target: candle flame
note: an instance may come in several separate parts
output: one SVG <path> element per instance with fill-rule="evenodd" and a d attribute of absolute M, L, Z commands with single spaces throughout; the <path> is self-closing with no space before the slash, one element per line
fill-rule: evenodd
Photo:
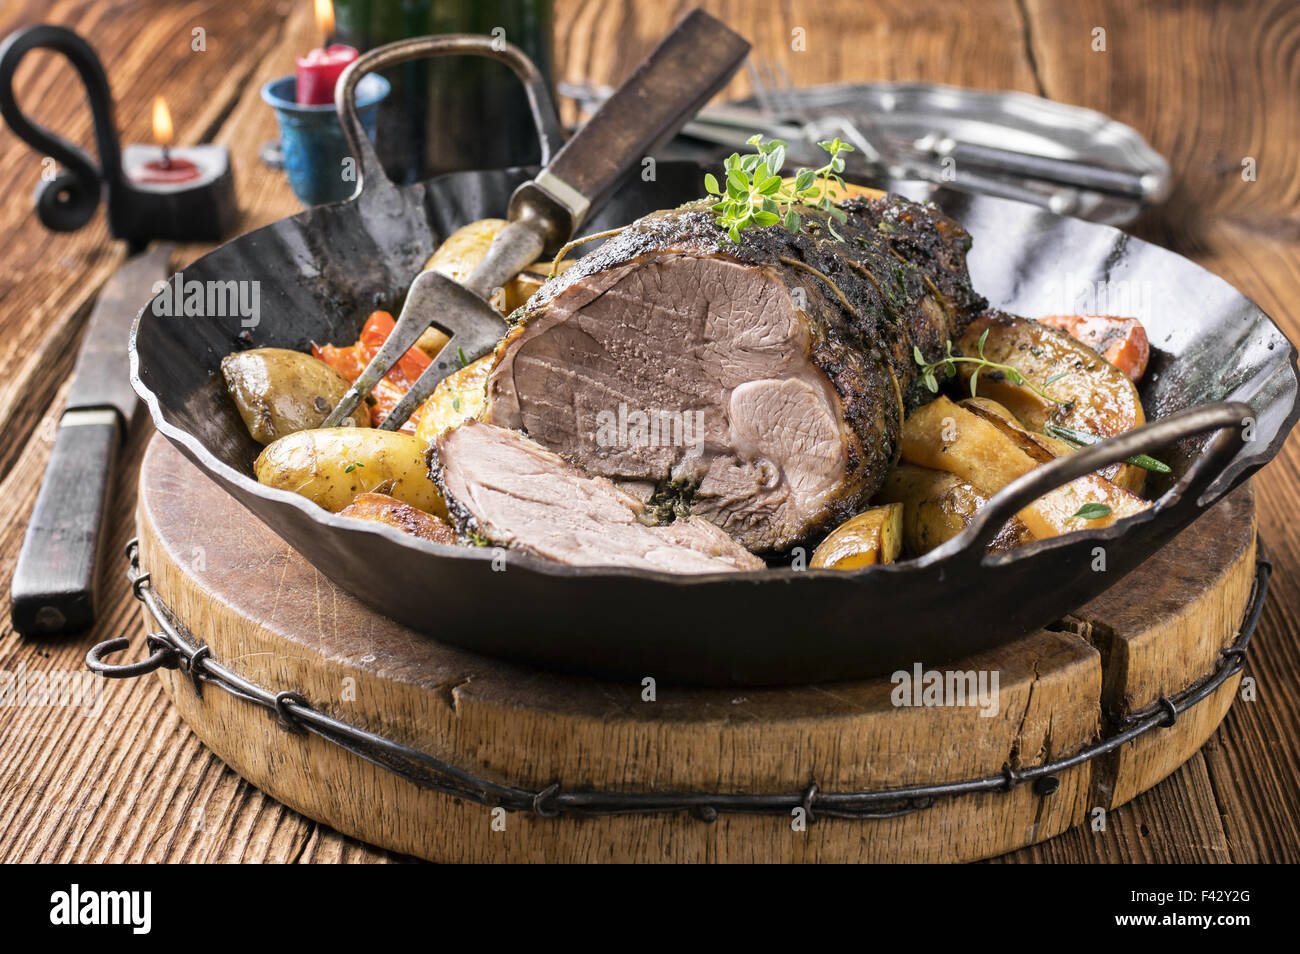
<path fill-rule="evenodd" d="M 174 133 L 172 119 L 166 101 L 161 95 L 154 99 L 152 119 L 153 132 L 156 143 L 163 146 L 171 145 Z"/>
<path fill-rule="evenodd" d="M 326 44 L 330 41 L 335 29 L 335 20 L 332 0 L 315 0 L 315 20 L 318 28 L 324 36 Z"/>

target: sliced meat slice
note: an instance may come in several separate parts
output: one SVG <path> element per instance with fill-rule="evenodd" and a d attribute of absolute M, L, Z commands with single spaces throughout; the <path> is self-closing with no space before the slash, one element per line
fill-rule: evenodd
<path fill-rule="evenodd" d="M 458 531 L 465 536 L 571 565 L 620 566 L 679 573 L 702 573 L 761 569 L 766 565 L 708 520 L 691 517 L 663 526 L 650 526 L 647 505 L 601 477 L 589 477 L 517 431 L 472 420 L 438 437 L 430 452 L 430 474 L 443 492 Z"/>

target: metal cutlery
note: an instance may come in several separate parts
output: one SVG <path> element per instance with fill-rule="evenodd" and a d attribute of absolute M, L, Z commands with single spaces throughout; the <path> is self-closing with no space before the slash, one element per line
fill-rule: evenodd
<path fill-rule="evenodd" d="M 22 635 L 56 635 L 84 630 L 94 622 L 98 604 L 98 566 L 115 462 L 139 400 L 131 385 L 127 346 L 132 319 L 170 273 L 168 264 L 173 248 L 169 243 L 129 259 L 105 284 L 90 316 L 51 453 L 15 568 L 11 586 L 11 623 Z"/>
<path fill-rule="evenodd" d="M 1167 166 L 1130 129 L 1089 111 L 1017 93 L 1004 94 L 911 84 L 850 85 L 794 88 L 783 65 L 759 61 L 748 64 L 756 105 L 728 104 L 705 108 L 682 132 L 703 141 L 742 150 L 753 133 L 788 141 L 790 159 L 803 164 L 821 163 L 823 157 L 815 142 L 838 134 L 858 151 L 845 157 L 851 172 L 878 181 L 913 180 L 1032 203 L 1058 213 L 1116 222 L 1128 220 L 1141 206 L 1165 198 L 1170 182 Z M 1023 142 L 1033 115 L 1052 112 L 1031 138 L 1041 141 L 1061 132 L 1063 142 L 1052 144 L 1061 152 L 1076 151 L 1076 158 L 994 146 L 960 137 L 982 123 L 984 136 L 1005 121 L 1009 138 Z M 607 95 L 603 88 L 563 83 L 560 90 L 589 108 Z M 890 108 L 895 97 L 895 89 L 911 109 L 901 134 Z M 926 101 L 934 101 L 929 130 L 917 126 L 926 119 L 918 111 Z M 971 100 L 961 107 L 970 111 L 955 117 L 950 99 Z M 1006 103 L 1005 116 L 988 115 L 990 103 Z M 871 118 L 878 108 L 891 123 L 886 129 Z M 1081 151 L 1076 144 L 1081 139 L 1090 145 Z"/>
<path fill-rule="evenodd" d="M 520 186 L 511 198 L 508 223 L 494 240 L 483 262 L 470 274 L 463 286 L 434 273 L 424 272 L 414 281 L 395 327 L 382 348 L 322 425 L 338 426 L 428 327 L 435 325 L 450 335 L 447 343 L 380 426 L 391 431 L 401 426 L 442 380 L 459 367 L 488 353 L 507 329 L 503 317 L 486 301 L 492 292 L 547 251 L 556 251 L 610 194 L 626 172 L 674 134 L 730 79 L 748 52 L 750 44 L 718 20 L 698 9 L 689 14 L 531 181 Z M 360 75 L 381 65 L 368 54 L 355 61 L 340 79 L 339 98 L 342 103 Z M 437 38 L 432 38 L 411 55 L 437 53 Z"/>

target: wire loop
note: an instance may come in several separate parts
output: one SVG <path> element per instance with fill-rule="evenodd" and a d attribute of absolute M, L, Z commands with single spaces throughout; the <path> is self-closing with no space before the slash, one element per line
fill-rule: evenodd
<path fill-rule="evenodd" d="M 1167 721 L 1162 723 L 1162 727 L 1171 727 L 1176 724 L 1178 715 L 1178 710 L 1170 699 L 1166 696 L 1162 696 L 1157 700 L 1157 705 L 1167 716 Z"/>
<path fill-rule="evenodd" d="M 555 807 L 553 801 L 560 789 L 559 783 L 553 783 L 537 793 L 533 800 L 532 809 L 535 814 L 543 818 L 555 818 L 560 814 L 559 809 Z"/>
<path fill-rule="evenodd" d="M 292 705 L 304 708 L 311 708 L 304 695 L 294 691 L 286 690 L 274 694 L 273 705 L 277 724 L 284 730 L 302 734 L 305 730 L 294 711 L 288 707 Z"/>
<path fill-rule="evenodd" d="M 192 683 L 196 697 L 201 699 L 203 695 L 204 666 L 206 661 L 210 656 L 210 648 L 205 644 L 198 647 L 192 655 L 188 657 L 182 656 L 179 668 L 188 675 Z"/>

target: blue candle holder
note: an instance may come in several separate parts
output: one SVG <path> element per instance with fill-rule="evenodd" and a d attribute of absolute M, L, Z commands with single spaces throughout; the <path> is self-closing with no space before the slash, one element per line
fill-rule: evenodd
<path fill-rule="evenodd" d="M 345 200 L 354 193 L 356 185 L 355 167 L 350 164 L 353 174 L 349 176 L 344 161 L 351 155 L 333 104 L 301 105 L 295 102 L 296 79 L 293 75 L 266 82 L 262 89 L 262 98 L 275 110 L 281 135 L 282 162 L 292 190 L 307 207 Z M 390 92 L 390 83 L 378 74 L 368 74 L 357 85 L 357 110 L 366 133 L 373 142 L 377 121 L 378 105 Z"/>

